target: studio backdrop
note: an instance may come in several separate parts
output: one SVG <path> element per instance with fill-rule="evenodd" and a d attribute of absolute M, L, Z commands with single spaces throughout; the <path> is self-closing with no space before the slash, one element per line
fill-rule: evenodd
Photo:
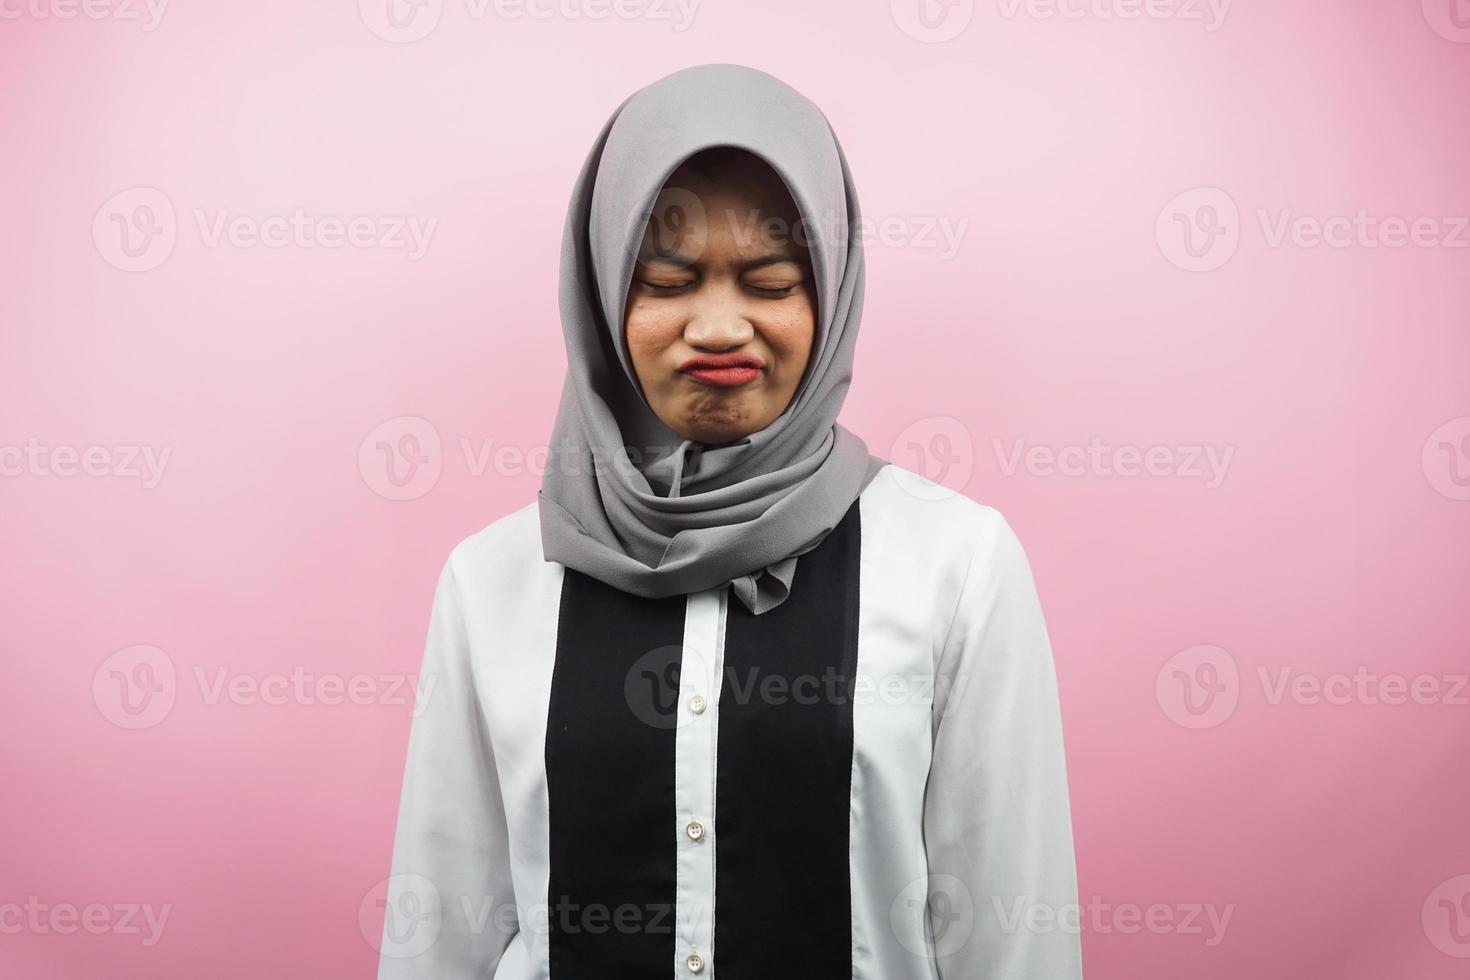
<path fill-rule="evenodd" d="M 556 305 L 566 199 L 593 138 L 624 95 L 682 66 L 727 61 L 770 71 L 814 100 L 839 132 L 863 206 L 867 305 L 842 422 L 880 455 L 1001 511 L 1026 546 L 1055 654 L 1077 849 L 1078 907 L 986 909 L 1025 929 L 1080 929 L 1087 978 L 1452 980 L 1470 968 L 1470 197 L 1470 9 L 1462 0 L 1320 3 L 1231 0 L 902 0 L 811 4 L 717 0 L 424 1 L 0 0 L 0 974 L 17 977 L 354 978 L 376 969 L 395 814 L 435 578 L 455 542 L 536 498 L 565 365 Z"/>

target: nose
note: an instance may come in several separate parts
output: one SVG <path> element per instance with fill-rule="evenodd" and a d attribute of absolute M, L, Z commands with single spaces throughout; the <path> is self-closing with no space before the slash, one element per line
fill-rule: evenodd
<path fill-rule="evenodd" d="M 684 339 L 691 347 L 716 353 L 732 350 L 748 343 L 754 337 L 755 329 L 739 301 L 726 293 L 721 293 L 700 304 L 695 313 L 685 326 Z"/>

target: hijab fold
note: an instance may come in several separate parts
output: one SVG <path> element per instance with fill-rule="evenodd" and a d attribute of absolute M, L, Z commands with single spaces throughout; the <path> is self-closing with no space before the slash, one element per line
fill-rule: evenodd
<path fill-rule="evenodd" d="M 538 503 L 544 556 L 640 597 L 667 597 L 730 584 L 739 601 L 758 616 L 789 597 L 798 557 L 819 545 L 886 461 L 870 455 L 861 439 L 835 422 L 851 379 L 864 279 L 858 204 L 845 158 L 824 114 L 796 90 L 766 73 L 736 65 L 701 65 L 670 74 L 628 97 L 604 125 L 576 181 L 564 228 L 559 302 L 569 362 Z M 652 208 L 669 175 L 688 157 L 714 146 L 734 146 L 758 155 L 782 177 L 799 211 L 817 291 L 817 321 L 809 368 L 786 410 L 765 428 L 730 443 L 710 446 L 680 436 L 658 419 L 641 392 L 623 335 L 623 313 L 637 254 Z"/>

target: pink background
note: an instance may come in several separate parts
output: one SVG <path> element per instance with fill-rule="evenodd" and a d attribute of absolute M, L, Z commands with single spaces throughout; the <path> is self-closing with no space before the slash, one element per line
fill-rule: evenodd
<path fill-rule="evenodd" d="M 575 5 L 546 18 L 433 0 L 395 34 L 382 1 L 172 3 L 154 23 L 144 7 L 109 0 L 70 20 L 68 0 L 10 0 L 0 10 L 0 565 L 4 806 L 0 806 L 0 972 L 12 977 L 371 977 L 411 704 L 435 574 L 455 541 L 535 497 L 537 468 L 517 458 L 548 438 L 563 367 L 554 288 L 565 199 L 593 135 L 624 94 L 676 68 L 705 61 L 741 61 L 782 76 L 822 105 L 845 143 L 866 214 L 889 228 L 869 249 L 868 310 L 845 421 L 879 454 L 927 472 L 1006 513 L 1029 551 L 1050 625 L 1062 687 L 1089 978 L 1462 978 L 1470 964 L 1469 706 L 1470 462 L 1470 5 L 1463 0 L 1231 3 L 1220 21 L 1201 1 L 1046 4 L 957 0 L 919 21 L 914 0 L 814 5 L 703 0 L 685 25 L 672 5 L 630 0 L 640 17 L 593 19 Z M 294 213 L 368 223 L 355 246 L 307 236 L 270 248 L 247 237 L 262 219 Z M 395 218 L 435 224 L 422 256 L 392 245 Z M 1313 237 L 1310 222 L 1367 215 L 1332 246 Z M 239 234 L 212 237 L 219 216 L 239 220 Z"/>

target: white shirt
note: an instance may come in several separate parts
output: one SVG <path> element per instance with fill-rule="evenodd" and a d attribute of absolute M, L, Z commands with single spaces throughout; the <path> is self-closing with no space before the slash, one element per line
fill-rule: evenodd
<path fill-rule="evenodd" d="M 1002 514 L 890 463 L 871 481 L 837 530 L 800 560 L 790 598 L 755 618 L 724 587 L 658 601 L 630 596 L 542 558 L 536 504 L 525 506 L 466 538 L 451 551 L 438 584 L 422 666 L 423 703 L 412 723 L 387 896 L 379 978 L 538 980 L 720 977 L 724 980 L 1076 980 L 1081 976 L 1075 867 L 1059 707 L 1051 649 L 1027 558 Z"/>

